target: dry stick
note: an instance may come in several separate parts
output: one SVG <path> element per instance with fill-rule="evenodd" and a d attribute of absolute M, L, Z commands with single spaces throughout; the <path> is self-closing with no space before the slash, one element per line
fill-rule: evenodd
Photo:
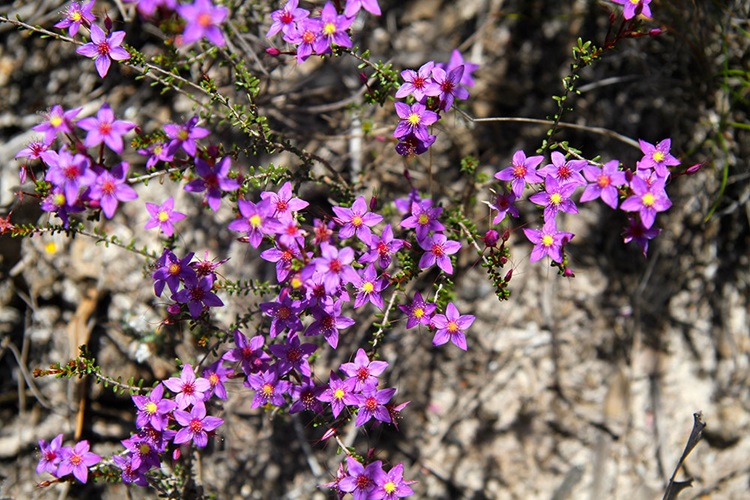
<path fill-rule="evenodd" d="M 692 478 L 685 481 L 674 481 L 679 470 L 688 456 L 702 438 L 702 434 L 706 424 L 703 419 L 702 412 L 693 413 L 694 420 L 692 429 L 684 450 L 670 479 L 662 500 L 674 500 L 684 488 L 692 486 Z"/>

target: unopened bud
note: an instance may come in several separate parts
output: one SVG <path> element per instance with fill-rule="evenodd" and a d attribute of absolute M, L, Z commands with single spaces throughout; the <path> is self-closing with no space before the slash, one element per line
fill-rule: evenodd
<path fill-rule="evenodd" d="M 111 19 L 108 15 L 109 14 L 105 14 L 104 23 L 105 29 L 106 27 L 107 32 L 109 32 L 111 31 L 113 27 L 113 23 Z"/>
<path fill-rule="evenodd" d="M 511 279 L 513 274 L 513 269 L 510 269 L 506 274 L 504 278 L 504 282 L 507 284 Z"/>
<path fill-rule="evenodd" d="M 370 199 L 369 204 L 369 210 L 373 212 L 377 211 L 378 203 L 377 198 L 374 194 Z"/>
<path fill-rule="evenodd" d="M 573 270 L 569 268 L 566 267 L 563 271 L 563 277 L 568 278 L 574 278 L 575 276 L 575 274 Z"/>
<path fill-rule="evenodd" d="M 360 82 L 364 85 L 367 84 L 368 80 L 368 79 L 367 75 L 363 72 L 360 72 L 359 75 Z"/>
<path fill-rule="evenodd" d="M 276 57 L 280 55 L 281 53 L 282 52 L 278 49 L 274 47 L 269 47 L 266 49 L 266 53 L 273 57 Z"/>
<path fill-rule="evenodd" d="M 698 163 L 691 166 L 686 169 L 685 174 L 690 175 L 692 175 L 696 173 L 703 168 L 703 163 Z"/>
<path fill-rule="evenodd" d="M 503 242 L 507 242 L 509 240 L 510 236 L 510 230 L 508 229 L 506 229 L 503 234 L 502 239 Z"/>
<path fill-rule="evenodd" d="M 487 231 L 485 235 L 482 239 L 487 247 L 495 247 L 499 240 L 499 235 L 497 231 L 492 229 Z"/>
<path fill-rule="evenodd" d="M 649 36 L 654 37 L 661 35 L 663 32 L 664 31 L 660 28 L 654 28 L 649 31 Z"/>

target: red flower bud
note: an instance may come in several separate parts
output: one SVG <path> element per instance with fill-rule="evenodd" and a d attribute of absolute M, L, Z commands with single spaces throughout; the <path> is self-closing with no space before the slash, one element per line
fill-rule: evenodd
<path fill-rule="evenodd" d="M 266 53 L 273 57 L 276 57 L 280 55 L 281 53 L 282 52 L 278 49 L 274 47 L 269 47 L 266 49 Z"/>
<path fill-rule="evenodd" d="M 109 32 L 111 31 L 113 27 L 113 23 L 108 14 L 105 14 L 104 25 L 108 33 Z"/>

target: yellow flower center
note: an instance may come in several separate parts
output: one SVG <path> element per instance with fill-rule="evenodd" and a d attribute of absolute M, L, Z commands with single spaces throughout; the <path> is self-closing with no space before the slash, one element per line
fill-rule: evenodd
<path fill-rule="evenodd" d="M 334 391 L 334 399 L 341 400 L 345 396 L 345 392 L 343 389 L 339 388 Z"/>
<path fill-rule="evenodd" d="M 653 153 L 652 157 L 655 162 L 660 162 L 664 161 L 665 157 L 664 153 L 660 151 L 657 151 Z"/>
<path fill-rule="evenodd" d="M 330 36 L 336 33 L 337 29 L 335 24 L 329 22 L 324 25 L 323 32 L 326 36 Z"/>
<path fill-rule="evenodd" d="M 145 406 L 145 412 L 151 415 L 155 414 L 158 410 L 156 403 L 152 402 L 148 402 Z"/>
<path fill-rule="evenodd" d="M 421 118 L 419 114 L 415 113 L 412 113 L 408 116 L 407 121 L 408 121 L 410 125 L 415 126 L 419 125 L 421 120 Z"/>
<path fill-rule="evenodd" d="M 395 483 L 392 481 L 387 481 L 383 486 L 384 491 L 388 494 L 391 494 L 395 492 L 397 488 Z"/>
<path fill-rule="evenodd" d="M 363 219 L 360 216 L 356 215 L 352 218 L 351 224 L 356 227 L 360 227 L 363 223 Z"/>
<path fill-rule="evenodd" d="M 541 242 L 544 247 L 549 247 L 553 246 L 554 242 L 554 238 L 551 235 L 545 234 L 542 238 Z"/>
<path fill-rule="evenodd" d="M 254 228 L 258 228 L 262 226 L 262 221 L 261 217 L 257 214 L 251 216 L 248 220 L 249 224 Z"/>
<path fill-rule="evenodd" d="M 362 291 L 368 294 L 372 293 L 374 291 L 374 287 L 373 283 L 368 281 L 369 282 L 365 282 L 362 286 Z"/>
<path fill-rule="evenodd" d="M 459 328 L 458 324 L 454 321 L 449 321 L 446 327 L 449 333 L 454 334 L 458 332 Z"/>
<path fill-rule="evenodd" d="M 163 211 L 159 211 L 157 217 L 160 223 L 167 222 L 169 219 L 169 214 L 166 212 L 168 211 L 161 210 Z"/>
<path fill-rule="evenodd" d="M 642 196 L 642 202 L 644 206 L 649 207 L 653 205 L 655 201 L 655 196 L 651 193 L 647 193 Z"/>
<path fill-rule="evenodd" d="M 422 307 L 418 307 L 414 309 L 413 314 L 415 318 L 420 319 L 425 315 L 425 312 L 423 308 Z"/>
<path fill-rule="evenodd" d="M 553 205 L 559 205 L 562 201 L 562 196 L 558 193 L 553 193 L 550 197 L 550 203 Z"/>
<path fill-rule="evenodd" d="M 63 122 L 63 118 L 59 115 L 55 115 L 50 117 L 50 124 L 55 128 L 57 128 L 61 126 Z"/>

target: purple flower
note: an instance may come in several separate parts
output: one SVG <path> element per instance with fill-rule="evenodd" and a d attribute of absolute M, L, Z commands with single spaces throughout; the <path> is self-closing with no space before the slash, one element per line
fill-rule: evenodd
<path fill-rule="evenodd" d="M 296 333 L 290 333 L 287 338 L 285 346 L 277 344 L 269 346 L 269 350 L 280 360 L 277 366 L 277 373 L 282 376 L 294 369 L 295 370 L 308 378 L 312 376 L 309 364 L 306 358 L 317 350 L 317 346 L 311 343 L 301 344 L 301 343 Z"/>
<path fill-rule="evenodd" d="M 389 388 L 381 390 L 377 390 L 375 385 L 367 385 L 363 387 L 361 394 L 356 395 L 359 410 L 356 418 L 355 426 L 361 426 L 373 418 L 382 422 L 389 423 L 391 422 L 390 414 L 385 405 L 387 404 L 396 392 L 396 388 Z"/>
<path fill-rule="evenodd" d="M 319 19 L 313 19 L 307 18 L 299 22 L 296 30 L 285 35 L 284 39 L 288 42 L 297 45 L 296 55 L 298 64 L 303 62 L 313 53 L 313 49 L 317 39 L 322 35 L 323 22 Z"/>
<path fill-rule="evenodd" d="M 212 291 L 214 280 L 211 276 L 205 276 L 192 283 L 185 283 L 185 287 L 172 295 L 172 299 L 181 304 L 187 304 L 190 314 L 193 319 L 197 319 L 201 314 L 205 308 L 216 307 L 222 307 L 224 304 L 218 296 Z"/>
<path fill-rule="evenodd" d="M 379 16 L 381 15 L 381 11 L 378 4 L 378 0 L 346 0 L 346 4 L 345 8 L 344 15 L 348 17 L 353 17 L 361 10 L 359 9 L 364 9 L 374 15 Z"/>
<path fill-rule="evenodd" d="M 121 137 L 137 126 L 134 123 L 121 120 L 116 120 L 113 112 L 107 103 L 104 103 L 98 112 L 96 117 L 89 117 L 82 119 L 78 122 L 78 126 L 84 130 L 89 131 L 84 142 L 85 147 L 94 147 L 100 144 L 104 143 L 114 152 L 121 154 L 123 150 L 123 141 Z"/>
<path fill-rule="evenodd" d="M 670 175 L 669 166 L 676 166 L 680 164 L 679 160 L 670 154 L 671 143 L 671 139 L 665 139 L 656 144 L 655 146 L 645 141 L 639 139 L 639 143 L 644 156 L 638 164 L 638 169 L 654 169 L 658 177 L 665 178 Z"/>
<path fill-rule="evenodd" d="M 399 305 L 398 307 L 408 316 L 406 328 L 411 328 L 420 324 L 429 325 L 431 322 L 432 316 L 436 308 L 436 304 L 425 302 L 420 292 L 416 291 L 411 303 L 407 305 Z"/>
<path fill-rule="evenodd" d="M 354 282 L 357 292 L 354 302 L 353 307 L 358 309 L 368 301 L 380 309 L 384 309 L 384 302 L 380 292 L 388 286 L 387 282 L 383 277 L 378 277 L 374 266 L 371 264 L 361 271 L 358 279 Z"/>
<path fill-rule="evenodd" d="M 290 34 L 301 20 L 309 17 L 310 13 L 308 10 L 298 7 L 299 0 L 289 0 L 282 9 L 272 12 L 270 16 L 273 22 L 266 35 L 269 38 L 281 31 L 286 35 Z"/>
<path fill-rule="evenodd" d="M 529 240 L 534 244 L 530 257 L 530 262 L 534 262 L 539 260 L 546 255 L 554 261 L 558 263 L 562 263 L 563 259 L 562 247 L 570 241 L 574 235 L 568 232 L 558 231 L 556 226 L 555 219 L 550 219 L 544 222 L 543 229 L 524 229 L 524 233 Z"/>
<path fill-rule="evenodd" d="M 159 453 L 156 448 L 152 439 L 146 433 L 142 434 L 140 433 L 120 442 L 131 453 L 131 466 L 137 468 L 144 466 L 148 469 L 160 466 L 160 462 Z"/>
<path fill-rule="evenodd" d="M 450 61 L 446 64 L 437 64 L 437 66 L 442 68 L 448 72 L 460 66 L 464 66 L 464 71 L 460 83 L 465 86 L 469 87 L 473 87 L 475 84 L 472 74 L 479 68 L 479 65 L 471 62 L 465 62 L 462 55 L 458 49 L 454 49 L 451 54 Z"/>
<path fill-rule="evenodd" d="M 378 382 L 377 376 L 383 373 L 388 366 L 387 361 L 370 361 L 364 349 L 359 348 L 353 362 L 344 363 L 339 367 L 342 371 L 355 380 L 354 392 L 361 392 L 366 385 L 377 386 Z"/>
<path fill-rule="evenodd" d="M 227 156 L 212 166 L 201 158 L 196 157 L 195 162 L 196 171 L 201 178 L 193 180 L 186 185 L 184 189 L 189 192 L 202 192 L 206 191 L 206 199 L 209 206 L 214 212 L 219 210 L 221 202 L 221 197 L 223 192 L 233 191 L 239 188 L 239 183 L 234 179 L 227 177 L 231 164 L 231 158 Z M 242 205 L 242 201 L 240 201 L 240 208 Z"/>
<path fill-rule="evenodd" d="M 339 489 L 343 492 L 352 493 L 354 500 L 366 500 L 370 498 L 371 493 L 375 487 L 375 483 L 374 478 L 380 473 L 377 471 L 382 471 L 382 462 L 378 460 L 369 464 L 365 467 L 350 455 L 346 459 L 349 475 L 339 481 Z"/>
<path fill-rule="evenodd" d="M 46 115 L 46 121 L 33 127 L 32 130 L 45 133 L 44 143 L 48 145 L 54 141 L 58 132 L 64 134 L 72 134 L 75 124 L 74 118 L 79 114 L 83 107 L 81 107 L 66 111 L 59 105 L 54 105 Z"/>
<path fill-rule="evenodd" d="M 405 70 L 401 72 L 401 76 L 405 83 L 401 85 L 395 95 L 397 99 L 403 98 L 412 94 L 417 101 L 421 101 L 426 96 L 438 96 L 441 92 L 440 86 L 434 82 L 431 76 L 432 70 L 435 65 L 434 61 L 429 61 L 420 67 L 418 71 L 410 70 Z"/>
<path fill-rule="evenodd" d="M 541 183 L 543 179 L 537 173 L 536 168 L 542 161 L 544 157 L 540 155 L 527 158 L 524 152 L 520 150 L 514 153 L 511 166 L 504 169 L 494 175 L 495 179 L 511 182 L 512 190 L 516 198 L 520 198 L 527 183 Z"/>
<path fill-rule="evenodd" d="M 54 187 L 50 193 L 42 200 L 40 207 L 43 211 L 50 212 L 54 212 L 62 221 L 65 228 L 69 226 L 68 212 L 74 213 L 84 211 L 83 207 L 80 203 L 68 204 L 63 189 L 59 187 Z"/>
<path fill-rule="evenodd" d="M 348 283 L 354 283 L 358 278 L 357 272 L 352 268 L 351 264 L 354 259 L 354 250 L 349 247 L 345 247 L 339 250 L 334 246 L 327 243 L 321 243 L 320 247 L 321 251 L 321 256 L 313 260 L 314 270 L 313 278 L 323 283 L 325 290 L 328 294 L 333 294 L 342 285 Z"/>
<path fill-rule="evenodd" d="M 77 443 L 74 448 L 66 447 L 62 449 L 62 460 L 59 465 L 57 473 L 57 477 L 62 477 L 66 476 L 72 472 L 75 477 L 83 483 L 87 483 L 88 473 L 88 468 L 96 464 L 101 461 L 101 456 L 89 451 L 90 447 L 88 441 L 84 440 Z"/>
<path fill-rule="evenodd" d="M 411 205 L 411 215 L 400 222 L 400 226 L 404 228 L 414 228 L 416 231 L 417 240 L 425 239 L 430 231 L 442 231 L 446 228 L 437 220 L 442 212 L 442 207 L 432 207 L 432 200 L 426 199 L 419 202 L 413 201 Z"/>
<path fill-rule="evenodd" d="M 170 163 L 174 160 L 174 153 L 173 149 L 163 142 L 157 142 L 152 144 L 145 149 L 139 149 L 137 153 L 149 157 L 146 163 L 147 170 L 155 167 L 160 162 Z"/>
<path fill-rule="evenodd" d="M 580 172 L 588 163 L 586 160 L 576 160 L 566 161 L 564 155 L 557 151 L 551 153 L 552 164 L 548 165 L 537 170 L 537 173 L 545 176 L 550 175 L 557 180 L 560 184 L 573 183 L 579 185 L 587 184 Z"/>
<path fill-rule="evenodd" d="M 641 249 L 644 257 L 646 257 L 650 240 L 654 238 L 660 234 L 661 229 L 650 227 L 652 228 L 646 228 L 638 217 L 629 217 L 629 225 L 624 232 L 624 243 L 628 243 L 633 240 Z"/>
<path fill-rule="evenodd" d="M 121 477 L 124 484 L 135 484 L 144 487 L 148 485 L 148 481 L 145 474 L 149 468 L 144 464 L 134 468 L 132 462 L 133 458 L 129 455 L 125 457 L 118 455 L 113 455 L 112 459 L 117 467 L 121 469 L 122 472 Z"/>
<path fill-rule="evenodd" d="M 90 162 L 87 156 L 79 154 L 74 155 L 63 148 L 59 153 L 53 151 L 49 151 L 42 154 L 43 161 L 50 167 L 47 172 L 45 179 L 57 187 L 61 188 L 65 196 L 65 201 L 67 205 L 74 205 L 78 199 L 80 188 L 92 185 L 96 179 L 96 175 L 93 170 L 89 169 Z"/>
<path fill-rule="evenodd" d="M 65 12 L 65 18 L 53 26 L 60 29 L 68 28 L 69 34 L 71 37 L 75 37 L 81 25 L 90 26 L 95 19 L 95 17 L 92 12 L 96 0 L 93 0 L 82 6 L 77 2 L 71 2 Z"/>
<path fill-rule="evenodd" d="M 370 493 L 370 498 L 374 500 L 393 500 L 410 496 L 415 494 L 409 485 L 414 483 L 414 481 L 405 481 L 403 478 L 403 464 L 398 464 L 386 473 L 382 471 L 376 471 L 373 479 L 375 483 L 375 487 Z"/>
<path fill-rule="evenodd" d="M 336 215 L 335 221 L 342 226 L 339 230 L 338 236 L 342 240 L 349 238 L 356 234 L 359 239 L 368 245 L 371 237 L 371 232 L 370 228 L 383 220 L 383 217 L 368 211 L 368 206 L 367 202 L 363 196 L 359 196 L 354 202 L 351 208 L 341 207 L 331 207 Z"/>
<path fill-rule="evenodd" d="M 318 398 L 324 391 L 325 387 L 316 385 L 312 379 L 308 378 L 304 378 L 302 384 L 290 386 L 290 395 L 292 396 L 293 402 L 289 409 L 290 414 L 298 413 L 304 410 L 310 411 L 318 414 L 323 412 L 323 407 Z"/>
<path fill-rule="evenodd" d="M 44 153 L 49 149 L 49 145 L 42 141 L 33 141 L 28 143 L 26 147 L 19 151 L 14 157 L 15 159 L 22 158 L 26 158 L 29 160 L 41 159 L 43 153 Z M 25 183 L 25 174 L 26 170 L 22 168 L 21 172 L 23 172 L 24 177 L 21 178 L 21 183 Z"/>
<path fill-rule="evenodd" d="M 244 373 L 246 375 L 266 369 L 268 364 L 267 361 L 271 358 L 262 350 L 265 340 L 263 336 L 259 335 L 248 340 L 246 336 L 238 330 L 234 331 L 234 340 L 236 347 L 224 354 L 223 359 L 235 362 L 240 362 Z"/>
<path fill-rule="evenodd" d="M 170 196 L 165 202 L 160 205 L 149 203 L 145 204 L 150 216 L 149 220 L 143 228 L 150 229 L 157 227 L 168 237 L 172 236 L 174 231 L 173 224 L 184 219 L 186 215 L 180 212 L 174 211 L 174 199 Z"/>
<path fill-rule="evenodd" d="M 239 200 L 238 205 L 242 217 L 234 220 L 227 226 L 231 230 L 241 232 L 247 232 L 248 242 L 256 249 L 260 245 L 265 235 L 271 235 L 276 233 L 280 226 L 279 222 L 273 217 L 271 203 L 269 199 L 265 199 L 256 204 L 246 200 Z"/>
<path fill-rule="evenodd" d="M 623 16 L 627 21 L 639 14 L 642 14 L 650 19 L 651 15 L 649 4 L 652 0 L 612 0 L 613 2 L 624 6 Z"/>
<path fill-rule="evenodd" d="M 131 201 L 137 198 L 138 196 L 134 189 L 126 184 L 127 178 L 127 173 L 129 166 L 127 162 L 121 162 L 113 167 L 111 171 L 103 170 L 100 172 L 91 188 L 89 196 L 93 200 L 98 200 L 103 212 L 106 217 L 111 219 L 113 217 L 119 202 L 124 202 Z"/>
<path fill-rule="evenodd" d="M 476 318 L 472 315 L 460 315 L 455 305 L 451 302 L 447 306 L 445 315 L 441 314 L 436 314 L 432 319 L 431 323 L 437 330 L 433 339 L 433 345 L 437 346 L 442 345 L 450 341 L 463 350 L 467 350 L 467 346 L 465 334 L 465 330 L 469 328 Z"/>
<path fill-rule="evenodd" d="M 342 381 L 339 376 L 331 371 L 328 386 L 317 398 L 321 401 L 330 403 L 334 418 L 338 418 L 339 415 L 347 405 L 358 405 L 358 400 L 354 392 L 356 380 L 352 378 Z"/>
<path fill-rule="evenodd" d="M 227 45 L 219 25 L 226 20 L 229 14 L 229 10 L 224 6 L 215 7 L 210 0 L 196 0 L 192 5 L 178 5 L 177 10 L 178 14 L 187 22 L 182 37 L 182 43 L 186 45 L 192 44 L 205 36 L 214 45 L 221 47 Z"/>
<path fill-rule="evenodd" d="M 286 381 L 280 380 L 277 371 L 272 368 L 258 373 L 251 373 L 245 383 L 246 387 L 253 388 L 256 392 L 250 408 L 255 408 L 267 405 L 280 406 L 285 404 L 284 394 L 288 392 L 290 384 Z"/>
<path fill-rule="evenodd" d="M 648 229 L 652 227 L 657 213 L 668 210 L 672 204 L 667 195 L 665 189 L 666 178 L 659 178 L 649 185 L 645 180 L 637 176 L 633 176 L 630 182 L 630 187 L 634 194 L 622 202 L 620 209 L 627 212 L 639 212 L 640 217 L 644 227 Z"/>
<path fill-rule="evenodd" d="M 303 325 L 299 318 L 302 308 L 299 300 L 292 299 L 287 288 L 284 288 L 280 294 L 277 302 L 267 302 L 261 303 L 259 307 L 263 313 L 273 318 L 269 332 L 271 338 L 275 338 L 279 334 L 288 329 L 293 332 L 300 331 L 304 329 Z"/>
<path fill-rule="evenodd" d="M 210 382 L 204 378 L 196 378 L 192 368 L 190 364 L 185 364 L 179 378 L 172 377 L 162 383 L 171 391 L 176 394 L 175 399 L 178 409 L 183 409 L 192 404 L 195 405 L 205 400 L 205 393 L 211 389 Z"/>
<path fill-rule="evenodd" d="M 175 410 L 174 415 L 175 419 L 183 428 L 178 431 L 174 439 L 174 444 L 181 444 L 192 440 L 198 448 L 204 448 L 207 444 L 208 432 L 213 431 L 224 423 L 223 419 L 211 416 L 207 416 L 205 406 L 203 402 L 196 402 L 189 413 L 182 410 Z"/>
<path fill-rule="evenodd" d="M 190 253 L 181 260 L 176 257 L 169 249 L 165 248 L 161 256 L 158 260 L 156 264 L 158 268 L 152 275 L 154 281 L 154 291 L 156 296 L 161 296 L 164 286 L 168 285 L 172 293 L 176 293 L 179 287 L 181 281 L 187 284 L 192 284 L 197 282 L 197 276 L 194 270 L 189 265 L 195 253 Z"/>
<path fill-rule="evenodd" d="M 421 257 L 418 265 L 420 269 L 425 269 L 437 263 L 438 267 L 448 274 L 453 274 L 453 268 L 449 255 L 455 254 L 460 250 L 461 246 L 460 242 L 446 239 L 448 238 L 443 234 L 439 233 L 431 237 L 429 236 L 419 241 L 420 247 L 426 251 Z"/>
<path fill-rule="evenodd" d="M 568 213 L 577 214 L 578 210 L 575 204 L 570 197 L 576 189 L 578 184 L 573 182 L 563 183 L 559 183 L 557 179 L 548 174 L 545 181 L 545 191 L 532 195 L 529 200 L 538 205 L 544 206 L 544 221 L 554 219 L 559 211 Z"/>
<path fill-rule="evenodd" d="M 386 269 L 390 264 L 392 259 L 392 255 L 404 246 L 404 240 L 394 238 L 391 224 L 386 224 L 382 232 L 381 236 L 372 235 L 369 244 L 369 250 L 360 257 L 358 261 L 361 263 L 370 263 L 377 262 L 381 269 Z"/>
<path fill-rule="evenodd" d="M 396 152 L 400 155 L 410 157 L 417 155 L 420 155 L 427 151 L 431 145 L 435 142 L 437 136 L 429 135 L 426 140 L 419 139 L 413 134 L 409 134 L 404 137 L 400 137 L 398 142 L 395 147 Z"/>
<path fill-rule="evenodd" d="M 281 245 L 277 248 L 271 248 L 261 252 L 260 257 L 267 261 L 276 263 L 276 270 L 277 280 L 282 284 L 287 278 L 293 269 L 293 265 L 295 261 L 301 260 L 301 252 L 297 248 Z"/>
<path fill-rule="evenodd" d="M 599 198 L 605 203 L 613 209 L 617 209 L 619 195 L 617 187 L 627 184 L 625 173 L 619 170 L 619 160 L 611 160 L 605 164 L 601 169 L 593 165 L 587 165 L 583 171 L 586 178 L 590 183 L 586 187 L 579 200 L 582 203 Z"/>
<path fill-rule="evenodd" d="M 165 11 L 169 13 L 173 12 L 177 7 L 177 0 L 123 0 L 127 3 L 137 3 L 137 9 L 141 16 L 148 18 L 154 17 L 158 9 L 162 8 Z"/>
<path fill-rule="evenodd" d="M 269 199 L 272 207 L 274 211 L 273 215 L 278 218 L 284 216 L 292 217 L 297 212 L 307 207 L 309 203 L 293 195 L 291 183 L 287 181 L 282 186 L 277 193 L 272 191 L 265 191 L 260 194 L 261 199 Z"/>
<path fill-rule="evenodd" d="M 490 208 L 498 211 L 497 215 L 493 218 L 492 224 L 499 224 L 504 220 L 508 213 L 515 218 L 519 218 L 519 213 L 517 208 L 514 204 L 517 198 L 513 192 L 505 191 L 502 194 L 493 192 L 495 197 L 493 202 L 488 202 Z"/>
<path fill-rule="evenodd" d="M 206 399 L 207 399 L 214 395 L 222 400 L 226 400 L 228 396 L 224 384 L 235 372 L 231 369 L 223 366 L 223 360 L 221 358 L 203 370 L 202 377 L 209 381 L 211 389 L 206 395 Z"/>
<path fill-rule="evenodd" d="M 192 157 L 196 157 L 197 145 L 196 140 L 204 138 L 210 134 L 210 130 L 197 126 L 198 116 L 194 116 L 185 123 L 181 125 L 173 124 L 166 124 L 163 128 L 166 134 L 171 140 L 168 150 L 173 151 L 180 146 L 186 153 Z"/>
<path fill-rule="evenodd" d="M 340 46 L 350 48 L 352 47 L 352 42 L 346 31 L 350 27 L 355 18 L 338 14 L 335 6 L 330 2 L 327 1 L 321 12 L 320 23 L 321 21 L 321 31 L 314 43 L 314 49 L 317 54 L 331 53 L 331 49 L 334 44 Z"/>
<path fill-rule="evenodd" d="M 41 457 L 36 469 L 36 474 L 40 474 L 45 471 L 46 471 L 57 477 L 58 466 L 62 459 L 62 453 L 61 451 L 63 438 L 63 434 L 58 434 L 49 444 L 43 439 L 38 441 Z"/>
<path fill-rule="evenodd" d="M 439 118 L 438 114 L 432 111 L 426 109 L 424 105 L 417 102 L 410 106 L 404 103 L 398 102 L 394 104 L 397 114 L 401 119 L 393 134 L 395 138 L 402 138 L 412 134 L 420 140 L 427 141 L 429 137 L 429 133 L 428 126 L 434 124 Z"/>
<path fill-rule="evenodd" d="M 108 72 L 111 64 L 111 60 L 121 61 L 130 59 L 130 55 L 128 51 L 121 46 L 126 34 L 124 31 L 118 31 L 112 32 L 109 36 L 105 36 L 104 32 L 98 25 L 92 24 L 90 30 L 91 42 L 80 47 L 75 51 L 82 56 L 95 58 L 95 66 L 101 78 L 104 78 Z"/>
<path fill-rule="evenodd" d="M 433 68 L 432 75 L 434 82 L 438 85 L 440 90 L 439 97 L 440 100 L 439 109 L 445 111 L 449 110 L 452 107 L 454 99 L 466 100 L 469 96 L 469 91 L 460 84 L 464 70 L 463 65 L 452 69 L 448 72 L 442 68 L 438 67 Z"/>
<path fill-rule="evenodd" d="M 168 420 L 167 415 L 176 408 L 176 403 L 168 399 L 163 399 L 164 387 L 162 384 L 158 384 L 151 392 L 149 396 L 133 395 L 132 400 L 138 409 L 136 423 L 136 427 L 141 428 L 148 424 L 158 431 L 162 431 L 167 428 Z"/>
<path fill-rule="evenodd" d="M 314 306 L 310 309 L 315 320 L 308 328 L 305 333 L 305 336 L 312 336 L 322 334 L 334 350 L 336 349 L 339 337 L 339 330 L 346 328 L 355 324 L 354 320 L 350 318 L 341 316 L 341 312 L 342 304 L 340 300 L 326 299 L 321 307 L 321 305 Z"/>

